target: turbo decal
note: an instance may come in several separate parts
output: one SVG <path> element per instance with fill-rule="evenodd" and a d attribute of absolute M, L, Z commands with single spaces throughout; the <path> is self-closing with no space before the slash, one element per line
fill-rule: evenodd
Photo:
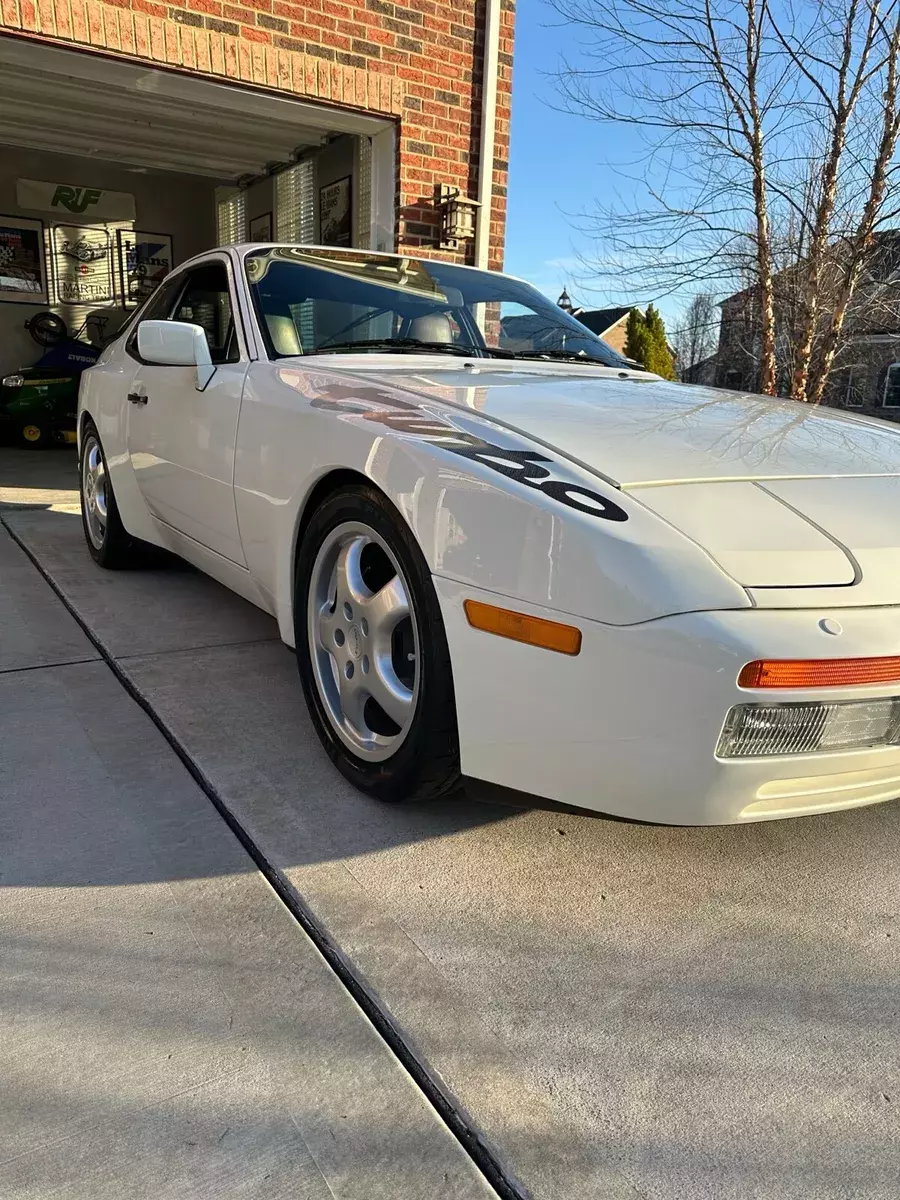
<path fill-rule="evenodd" d="M 424 412 L 415 404 L 402 399 L 385 389 L 373 386 L 355 387 L 339 385 L 329 387 L 326 395 L 317 394 L 310 399 L 311 406 L 318 409 L 359 416 L 364 420 L 380 424 L 398 433 L 416 437 L 477 463 L 544 494 L 559 503 L 596 518 L 618 522 L 628 521 L 628 514 L 615 502 L 585 486 L 559 477 L 557 463 L 540 452 L 505 448 L 488 442 L 482 438 L 456 429 L 450 421 L 434 414 Z"/>

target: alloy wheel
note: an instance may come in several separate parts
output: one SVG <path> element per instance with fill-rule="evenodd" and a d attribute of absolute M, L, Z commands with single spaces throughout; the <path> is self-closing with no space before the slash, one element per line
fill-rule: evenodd
<path fill-rule="evenodd" d="M 309 646 L 315 684 L 327 717 L 338 736 L 356 756 L 374 762 L 388 760 L 399 748 L 408 733 L 416 713 L 421 665 L 418 628 L 409 586 L 390 546 L 370 527 L 360 522 L 346 522 L 329 531 L 321 544 L 311 572 L 307 609 Z"/>
<path fill-rule="evenodd" d="M 95 549 L 99 551 L 103 548 L 108 523 L 107 482 L 105 467 L 99 443 L 93 435 L 89 435 L 85 443 L 82 458 L 82 471 L 81 476 L 82 498 L 88 535 Z"/>

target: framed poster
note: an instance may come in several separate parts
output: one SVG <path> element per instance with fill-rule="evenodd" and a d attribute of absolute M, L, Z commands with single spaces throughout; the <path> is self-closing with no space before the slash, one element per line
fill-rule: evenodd
<path fill-rule="evenodd" d="M 273 237 L 272 232 L 272 212 L 267 212 L 256 217 L 250 220 L 249 225 L 249 242 L 271 242 Z"/>
<path fill-rule="evenodd" d="M 137 306 L 152 293 L 173 267 L 173 239 L 168 235 L 121 229 L 117 231 L 119 279 L 122 299 L 126 308 Z"/>
<path fill-rule="evenodd" d="M 319 193 L 319 240 L 321 245 L 351 246 L 352 238 L 351 178 L 348 176 L 321 187 Z"/>
<path fill-rule="evenodd" d="M 49 296 L 44 244 L 44 227 L 41 221 L 16 217 L 0 215 L 0 301 L 5 301 L 43 305 L 49 304 Z"/>
<path fill-rule="evenodd" d="M 60 303 L 99 306 L 112 305 L 115 301 L 113 274 L 113 251 L 111 233 L 106 227 L 54 225 L 52 229 L 52 256 L 57 299 Z"/>

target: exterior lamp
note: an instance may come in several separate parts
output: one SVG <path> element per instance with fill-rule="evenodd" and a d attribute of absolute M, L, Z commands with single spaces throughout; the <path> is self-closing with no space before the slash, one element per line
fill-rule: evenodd
<path fill-rule="evenodd" d="M 464 196 L 459 188 L 444 184 L 440 186 L 438 200 L 441 213 L 441 248 L 458 249 L 460 243 L 475 238 L 475 228 L 476 210 L 481 206 L 479 202 Z"/>

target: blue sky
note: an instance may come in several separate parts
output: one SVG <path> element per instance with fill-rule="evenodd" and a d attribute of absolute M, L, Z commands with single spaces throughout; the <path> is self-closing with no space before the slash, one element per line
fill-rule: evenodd
<path fill-rule="evenodd" d="M 578 255 L 591 253 L 591 240 L 577 229 L 577 213 L 589 210 L 597 198 L 609 202 L 616 194 L 628 196 L 632 186 L 615 168 L 614 163 L 628 156 L 624 133 L 555 109 L 555 82 L 547 75 L 557 68 L 561 55 L 577 55 L 574 34 L 560 25 L 560 19 L 545 0 L 519 0 L 516 19 L 507 236 L 505 270 L 529 280 L 555 300 L 565 283 L 574 299 L 596 307 L 624 299 L 603 289 L 589 290 L 590 279 Z"/>

